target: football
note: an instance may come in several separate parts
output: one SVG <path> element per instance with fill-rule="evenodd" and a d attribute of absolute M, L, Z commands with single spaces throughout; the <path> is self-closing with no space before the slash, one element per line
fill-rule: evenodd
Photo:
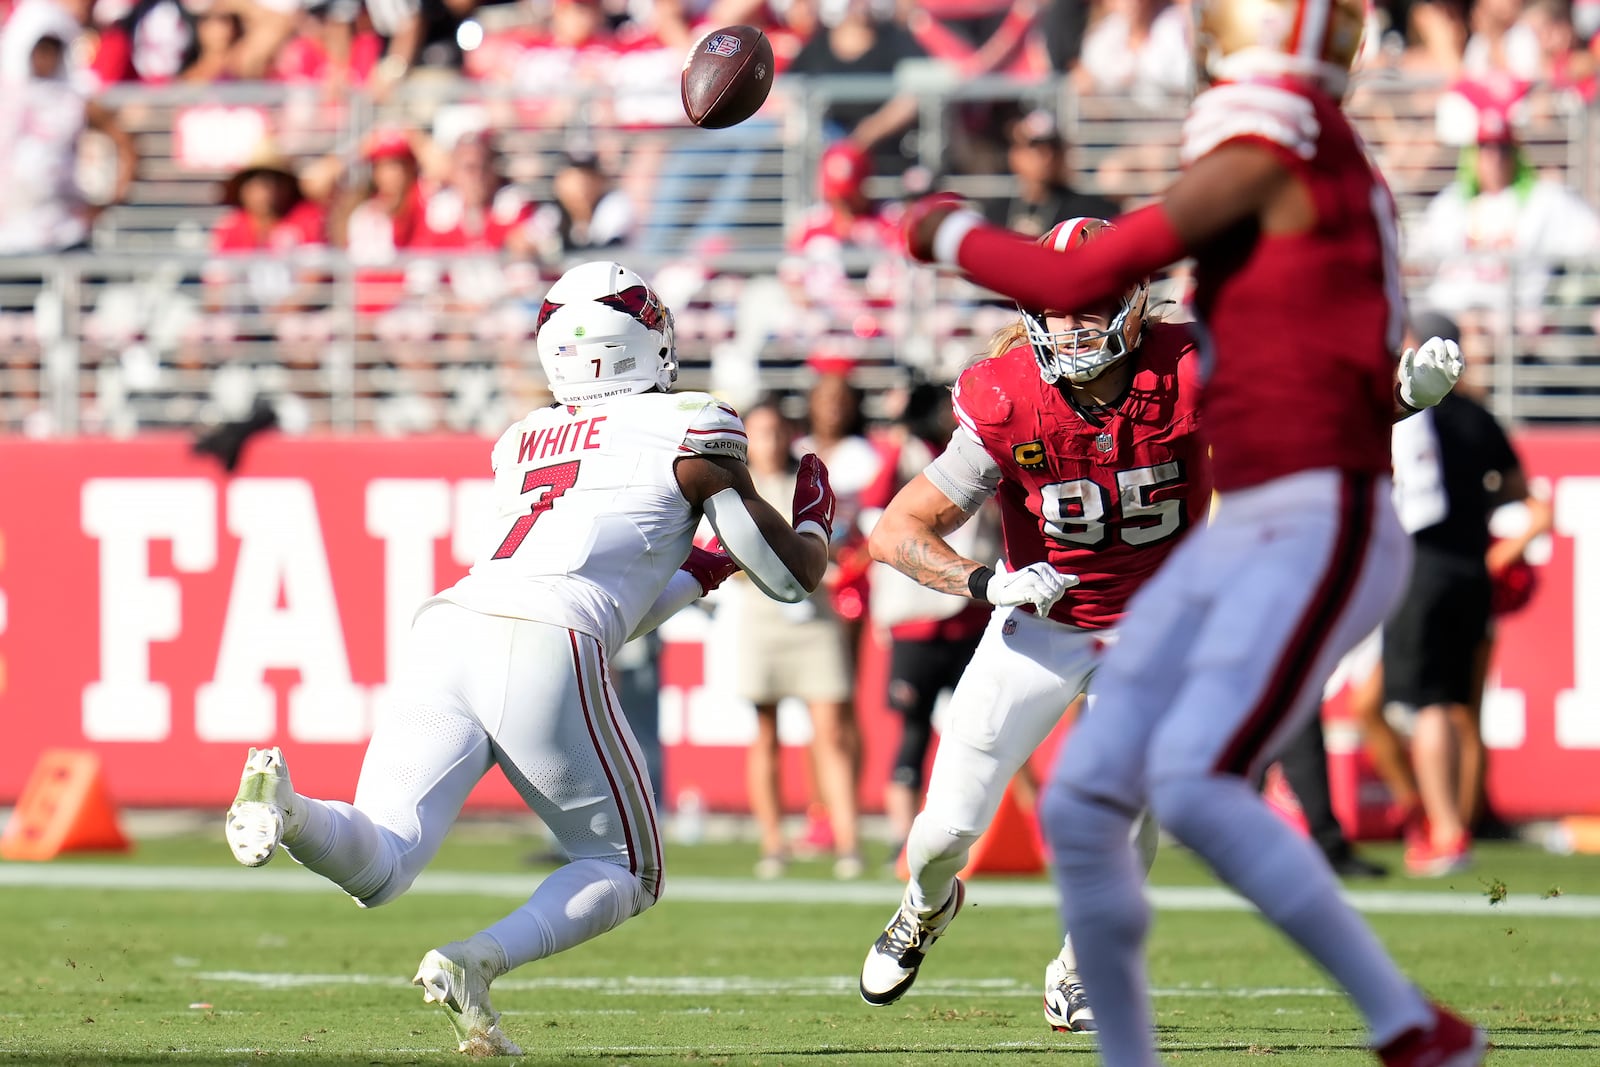
<path fill-rule="evenodd" d="M 774 80 L 774 59 L 771 44 L 759 29 L 746 25 L 735 25 L 711 31 L 695 42 L 684 62 L 681 79 L 681 99 L 686 115 L 696 125 L 710 130 L 730 127 L 747 119 L 757 111 L 767 98 Z"/>

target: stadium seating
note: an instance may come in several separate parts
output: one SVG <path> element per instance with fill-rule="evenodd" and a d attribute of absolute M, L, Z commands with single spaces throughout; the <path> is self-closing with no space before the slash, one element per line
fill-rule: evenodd
<path fill-rule="evenodd" d="M 820 353 L 853 361 L 869 390 L 899 383 L 909 368 L 947 378 L 1011 312 L 963 283 L 852 253 L 819 264 L 785 252 L 785 238 L 808 208 L 822 137 L 819 115 L 838 88 L 780 81 L 771 116 L 719 133 L 678 125 L 621 125 L 593 97 L 575 97 L 559 126 L 489 86 L 461 81 L 410 87 L 378 106 L 365 97 L 331 100 L 313 89 L 283 85 L 117 86 L 106 97 L 136 138 L 142 160 L 130 200 L 101 216 L 91 252 L 43 259 L 0 259 L 0 433 L 123 433 L 237 417 L 261 394 L 274 398 L 289 429 L 491 431 L 539 394 L 526 346 L 533 306 L 560 263 L 546 262 L 486 308 L 461 309 L 415 281 L 450 269 L 451 256 L 407 253 L 391 265 L 404 290 L 386 311 L 357 310 L 360 272 L 339 249 L 323 249 L 293 263 L 304 288 L 295 313 L 264 313 L 247 301 L 218 296 L 264 271 L 287 269 L 281 257 L 231 257 L 223 269 L 208 252 L 209 231 L 221 214 L 220 184 L 268 136 L 284 154 L 304 162 L 327 158 L 360 175 L 359 147 L 373 130 L 398 125 L 430 132 L 443 143 L 460 130 L 491 127 L 511 179 L 533 203 L 547 203 L 559 161 L 574 150 L 597 153 L 635 206 L 636 227 L 622 255 L 653 279 L 677 312 L 685 382 L 739 396 L 803 384 L 807 359 Z M 1064 87 L 987 79 L 925 91 L 916 155 L 948 187 L 979 198 L 1009 195 L 1013 179 L 1002 173 L 948 173 L 956 102 L 1043 101 L 1060 115 L 1075 183 L 1138 202 L 1172 178 L 1182 104 L 1074 94 Z M 1600 264 L 1572 263 L 1550 291 L 1538 325 L 1504 321 L 1496 338 L 1491 393 L 1498 413 L 1515 420 L 1600 418 L 1600 346 L 1593 329 L 1600 292 Z M 1455 174 L 1455 151 L 1438 145 L 1433 126 L 1438 86 L 1386 76 L 1359 84 L 1350 106 L 1391 181 L 1408 224 Z M 1536 168 L 1600 202 L 1597 112 L 1565 97 L 1535 94 L 1522 140 Z M 878 175 L 867 191 L 886 200 L 906 193 L 898 175 Z M 1410 263 L 1407 282 L 1416 290 L 1431 276 L 1431 263 Z M 896 86 L 886 79 L 850 91 L 887 97 Z"/>

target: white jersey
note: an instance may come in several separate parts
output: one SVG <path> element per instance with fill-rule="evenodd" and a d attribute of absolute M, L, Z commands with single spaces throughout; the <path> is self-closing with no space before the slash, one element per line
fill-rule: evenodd
<path fill-rule="evenodd" d="M 85 126 L 85 97 L 65 80 L 36 80 L 0 85 L 0 142 L 6 149 L 0 156 L 0 187 L 7 191 L 0 205 L 0 254 L 42 253 L 64 249 L 83 242 L 88 236 L 87 216 L 76 176 L 79 141 Z"/>
<path fill-rule="evenodd" d="M 504 432 L 492 451 L 494 516 L 469 574 L 436 598 L 487 614 L 551 623 L 593 636 L 613 651 L 626 641 L 687 556 L 700 515 L 682 495 L 674 470 L 675 461 L 687 455 L 725 456 L 745 461 L 747 439 L 738 414 L 706 393 L 639 393 L 581 406 L 554 406 L 531 413 Z"/>

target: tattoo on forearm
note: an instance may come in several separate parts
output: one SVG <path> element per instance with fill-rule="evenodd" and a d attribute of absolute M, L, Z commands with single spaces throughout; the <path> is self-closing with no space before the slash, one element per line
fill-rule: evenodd
<path fill-rule="evenodd" d="M 955 595 L 968 596 L 968 577 L 974 567 L 974 563 L 964 558 L 939 541 L 927 538 L 912 538 L 904 541 L 898 546 L 890 563 L 897 570 L 930 589 Z"/>

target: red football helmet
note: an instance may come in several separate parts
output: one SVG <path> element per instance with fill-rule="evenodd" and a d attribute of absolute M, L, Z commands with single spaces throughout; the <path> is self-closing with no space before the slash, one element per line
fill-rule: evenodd
<path fill-rule="evenodd" d="M 1051 332 L 1046 320 L 1052 311 L 1035 312 L 1019 308 L 1044 382 L 1053 384 L 1063 378 L 1073 382 L 1084 382 L 1094 379 L 1131 353 L 1137 346 L 1143 331 L 1149 298 L 1149 284 L 1146 280 L 1128 292 L 1103 329 L 1081 326 L 1073 329 Z M 1100 232 L 1111 229 L 1111 224 L 1104 219 L 1081 217 L 1059 223 L 1040 238 L 1038 243 L 1056 251 L 1066 251 L 1081 245 Z"/>

